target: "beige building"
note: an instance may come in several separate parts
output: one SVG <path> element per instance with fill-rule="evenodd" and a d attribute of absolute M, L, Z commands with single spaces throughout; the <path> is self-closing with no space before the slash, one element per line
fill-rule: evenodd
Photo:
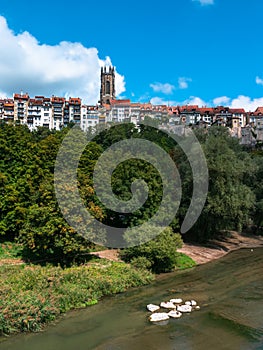
<path fill-rule="evenodd" d="M 13 98 L 14 104 L 14 121 L 19 123 L 22 124 L 27 124 L 27 118 L 28 108 L 29 96 L 26 92 L 26 94 L 20 93 L 22 94 L 14 94 Z"/>

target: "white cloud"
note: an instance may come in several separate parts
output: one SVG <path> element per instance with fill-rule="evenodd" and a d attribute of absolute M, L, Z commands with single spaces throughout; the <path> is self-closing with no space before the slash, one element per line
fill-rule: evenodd
<path fill-rule="evenodd" d="M 106 64 L 111 66 L 111 60 L 108 56 L 104 59 L 99 58 L 97 48 L 85 48 L 81 43 L 63 41 L 56 45 L 40 44 L 36 38 L 27 32 L 16 34 L 8 27 L 5 17 L 0 16 L 0 77 L 1 87 L 9 97 L 14 93 L 22 90 L 32 95 L 42 95 L 51 96 L 52 94 L 62 96 L 82 97 L 84 103 L 96 104 L 99 98 L 100 80 L 100 67 Z M 116 86 L 116 94 L 118 95 L 125 91 L 125 86 L 124 77 L 116 72 L 115 82 Z"/>
<path fill-rule="evenodd" d="M 263 97 L 259 98 L 252 98 L 248 96 L 240 95 L 233 99 L 226 96 L 223 96 L 215 98 L 211 101 L 206 102 L 201 98 L 196 96 L 192 96 L 185 100 L 180 102 L 176 101 L 169 101 L 160 97 L 155 97 L 151 98 L 150 102 L 154 105 L 171 105 L 175 106 L 180 105 L 180 106 L 185 105 L 198 105 L 199 107 L 210 106 L 216 106 L 220 105 L 227 106 L 231 108 L 242 108 L 246 111 L 255 111 L 258 107 L 263 106 Z"/>
<path fill-rule="evenodd" d="M 188 87 L 188 83 L 192 81 L 192 79 L 190 78 L 184 77 L 180 77 L 178 80 L 179 89 L 187 89 Z"/>
<path fill-rule="evenodd" d="M 196 105 L 200 106 L 198 107 L 205 106 L 215 106 L 219 105 L 228 106 L 231 108 L 244 108 L 246 112 L 247 111 L 255 111 L 257 107 L 262 106 L 263 106 L 263 97 L 259 98 L 254 98 L 254 99 L 248 96 L 240 95 L 239 96 L 233 99 L 228 98 L 227 96 L 223 96 L 215 98 L 210 102 L 206 102 L 199 97 L 191 97 L 187 100 L 183 102 L 183 104 Z"/>
<path fill-rule="evenodd" d="M 255 98 L 253 99 L 250 97 L 242 95 L 239 95 L 239 96 L 231 101 L 230 107 L 233 108 L 243 108 L 247 111 L 255 111 L 257 107 L 262 106 L 263 106 L 263 97 L 259 98 Z"/>
<path fill-rule="evenodd" d="M 8 98 L 8 97 L 7 93 L 0 90 L 0 99 L 3 98 Z"/>
<path fill-rule="evenodd" d="M 257 76 L 256 79 L 256 84 L 261 85 L 263 85 L 263 79 Z"/>
<path fill-rule="evenodd" d="M 163 83 L 165 84 L 158 82 L 157 82 L 153 84 L 150 84 L 150 86 L 153 90 L 155 92 L 161 92 L 165 94 L 171 94 L 175 88 L 175 86 L 168 83 Z"/>
<path fill-rule="evenodd" d="M 177 102 L 175 101 L 169 101 L 164 99 L 160 97 L 154 97 L 150 99 L 150 103 L 153 105 L 177 105 Z"/>
<path fill-rule="evenodd" d="M 185 77 L 182 77 L 178 78 L 178 87 L 175 87 L 174 85 L 167 83 L 162 83 L 158 82 L 151 84 L 150 85 L 154 92 L 160 92 L 164 94 L 172 94 L 174 89 L 187 89 L 188 87 L 189 82 L 193 81 L 191 80 L 193 79 Z"/>
<path fill-rule="evenodd" d="M 214 98 L 213 101 L 213 105 L 218 106 L 222 105 L 225 106 L 229 104 L 230 100 L 230 98 L 226 96 L 222 96 L 220 97 Z"/>
<path fill-rule="evenodd" d="M 191 0 L 194 2 L 199 2 L 202 6 L 207 5 L 213 5 L 214 4 L 214 0 Z"/>
<path fill-rule="evenodd" d="M 183 102 L 183 105 L 198 105 L 200 107 L 205 106 L 208 104 L 205 101 L 200 98 L 195 96 L 191 96 L 191 97 Z"/>
<path fill-rule="evenodd" d="M 200 107 L 217 106 L 221 105 L 222 106 L 227 106 L 231 108 L 242 108 L 246 111 L 255 111 L 259 107 L 263 107 L 263 97 L 256 98 L 252 98 L 244 95 L 240 95 L 235 98 L 230 98 L 226 96 L 222 96 L 214 98 L 214 99 L 209 101 L 205 101 L 201 98 L 197 96 L 191 96 L 187 99 L 183 101 L 177 101 L 167 100 L 163 98 L 159 97 L 154 97 L 149 100 L 154 105 L 170 105 L 175 106 L 180 105 L 178 106 L 187 105 L 197 105 Z"/>

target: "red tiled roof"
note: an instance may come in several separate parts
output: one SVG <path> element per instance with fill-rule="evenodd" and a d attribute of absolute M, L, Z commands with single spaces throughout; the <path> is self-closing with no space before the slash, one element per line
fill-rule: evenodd
<path fill-rule="evenodd" d="M 62 103 L 65 102 L 65 98 L 61 97 L 52 96 L 51 101 L 54 102 L 58 102 Z"/>
<path fill-rule="evenodd" d="M 201 112 L 214 112 L 214 108 L 206 107 L 201 107 L 197 109 Z"/>
<path fill-rule="evenodd" d="M 14 94 L 14 99 L 27 100 L 29 99 L 29 95 L 27 93 L 25 94 L 21 95 L 23 94 Z"/>
<path fill-rule="evenodd" d="M 29 104 L 38 105 L 42 105 L 43 101 L 41 100 L 34 99 L 30 99 L 29 102 Z"/>
<path fill-rule="evenodd" d="M 69 103 L 72 104 L 81 104 L 81 99 L 79 98 L 71 98 L 70 96 L 69 101 Z"/>
<path fill-rule="evenodd" d="M 255 115 L 263 114 L 263 107 L 259 107 L 255 110 L 254 114 L 255 112 Z"/>
<path fill-rule="evenodd" d="M 125 104 L 129 104 L 130 106 L 131 101 L 130 103 L 130 99 L 124 99 L 120 100 L 111 100 L 110 103 L 112 105 Z"/>
<path fill-rule="evenodd" d="M 152 109 L 152 104 L 150 103 L 145 103 L 141 104 L 141 109 Z"/>
<path fill-rule="evenodd" d="M 241 108 L 233 108 L 229 109 L 230 114 L 231 113 L 235 113 L 244 114 L 245 112 L 245 110 Z"/>
<path fill-rule="evenodd" d="M 131 103 L 130 106 L 133 107 L 141 107 L 141 103 Z"/>
<path fill-rule="evenodd" d="M 187 112 L 194 111 L 198 109 L 198 105 L 183 105 L 185 106 L 180 106 L 179 109 L 180 112 L 184 112 L 183 111 Z"/>

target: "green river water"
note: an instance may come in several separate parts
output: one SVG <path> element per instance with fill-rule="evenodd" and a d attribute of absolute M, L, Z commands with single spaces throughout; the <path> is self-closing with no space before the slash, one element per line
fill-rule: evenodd
<path fill-rule="evenodd" d="M 259 350 L 263 348 L 263 248 L 253 249 L 244 249 L 233 252 L 221 259 L 189 270 L 163 275 L 152 285 L 135 289 L 112 297 L 105 298 L 96 305 L 82 310 L 70 312 L 62 317 L 56 324 L 48 327 L 40 333 L 15 336 L 0 344 L 0 350 L 119 350 L 204 350 L 208 349 L 217 350 Z M 149 312 L 145 310 L 148 303 L 157 303 L 179 297 L 186 299 L 196 299 L 201 309 L 190 314 L 185 314 L 179 319 L 170 319 L 166 325 L 159 325 L 151 324 L 148 320 Z"/>

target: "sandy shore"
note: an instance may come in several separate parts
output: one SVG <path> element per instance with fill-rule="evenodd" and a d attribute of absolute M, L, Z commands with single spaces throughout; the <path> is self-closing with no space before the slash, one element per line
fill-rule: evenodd
<path fill-rule="evenodd" d="M 234 250 L 242 248 L 249 248 L 251 249 L 262 246 L 263 247 L 263 236 L 254 236 L 242 234 L 235 232 L 231 232 L 229 237 L 223 237 L 219 240 L 214 240 L 210 241 L 208 245 L 203 245 L 191 244 L 185 243 L 182 248 L 178 249 L 178 252 L 182 252 L 192 258 L 198 265 L 203 264 L 221 257 Z M 105 258 L 112 261 L 120 261 L 117 249 L 109 249 L 101 251 L 90 253 L 101 258 Z"/>
<path fill-rule="evenodd" d="M 184 244 L 182 248 L 177 250 L 187 255 L 193 259 L 198 265 L 203 264 L 208 262 L 222 257 L 232 251 L 242 248 L 248 248 L 252 249 L 258 247 L 263 247 L 263 236 L 254 236 L 242 234 L 235 232 L 231 232 L 229 237 L 223 237 L 219 240 L 214 240 L 210 241 L 207 245 L 203 246 L 194 244 Z"/>

